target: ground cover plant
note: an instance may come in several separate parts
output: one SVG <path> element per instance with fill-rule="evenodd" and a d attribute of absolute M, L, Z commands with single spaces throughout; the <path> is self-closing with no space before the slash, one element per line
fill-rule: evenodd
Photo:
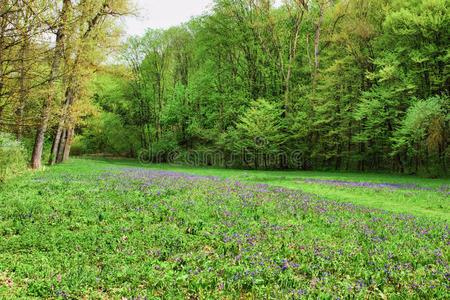
<path fill-rule="evenodd" d="M 326 185 L 288 181 L 298 189 L 253 182 L 252 176 L 270 176 L 270 172 L 261 174 L 233 171 L 234 176 L 216 176 L 223 170 L 200 170 L 190 169 L 188 174 L 177 167 L 157 166 L 139 167 L 135 164 L 119 163 L 97 160 L 75 160 L 68 164 L 24 176 L 2 186 L 0 192 L 0 297 L 132 298 L 226 298 L 385 298 L 447 298 L 449 288 L 449 247 L 448 210 L 436 208 L 436 216 L 430 217 L 409 215 L 407 206 L 402 213 L 355 203 L 328 199 Z M 447 195 L 432 190 L 419 193 L 434 193 L 444 205 L 448 200 Z M 321 187 L 325 193 L 308 193 L 297 188 Z M 357 188 L 350 191 L 362 195 L 373 190 Z M 296 172 L 292 178 L 307 178 L 307 174 Z M 429 187 L 443 186 L 442 182 L 430 182 Z"/>
<path fill-rule="evenodd" d="M 0 132 L 0 183 L 4 182 L 7 178 L 12 176 L 15 174 L 24 170 L 26 165 L 25 150 L 22 144 L 15 139 L 12 135 L 3 133 Z"/>

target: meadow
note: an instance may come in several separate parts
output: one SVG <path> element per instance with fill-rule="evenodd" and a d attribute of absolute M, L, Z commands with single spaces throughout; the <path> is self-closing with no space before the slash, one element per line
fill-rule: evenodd
<path fill-rule="evenodd" d="M 245 171 L 163 165 L 143 165 L 130 160 L 72 159 L 67 163 L 35 172 L 27 172 L 0 185 L 0 298 L 139 299 L 349 299 L 446 299 L 449 294 L 449 227 L 450 213 L 448 180 L 380 174 L 284 171 Z"/>

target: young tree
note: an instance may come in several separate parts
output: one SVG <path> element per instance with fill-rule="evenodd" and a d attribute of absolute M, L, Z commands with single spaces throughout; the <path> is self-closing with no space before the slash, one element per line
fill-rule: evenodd
<path fill-rule="evenodd" d="M 243 151 L 245 163 L 248 164 L 252 159 L 254 168 L 257 169 L 262 165 L 267 168 L 277 163 L 275 160 L 282 158 L 282 146 L 286 139 L 286 136 L 283 129 L 282 115 L 283 111 L 272 104 L 263 99 L 259 99 L 252 103 L 249 109 L 241 116 L 236 124 L 236 132 L 235 134 L 238 139 L 234 141 L 233 146 L 235 152 Z M 250 161 L 249 155 L 253 156 Z"/>

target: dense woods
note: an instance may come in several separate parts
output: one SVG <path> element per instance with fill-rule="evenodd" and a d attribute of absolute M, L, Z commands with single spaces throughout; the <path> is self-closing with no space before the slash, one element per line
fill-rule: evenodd
<path fill-rule="evenodd" d="M 60 1 L 40 1 L 6 0 L 1 3 L 0 62 L 0 130 L 14 134 L 32 149 L 31 167 L 40 168 L 42 152 L 49 157 L 50 164 L 66 160 L 71 148 L 73 154 L 102 153 L 139 158 L 144 161 L 191 163 L 241 168 L 270 169 L 315 169 L 400 172 L 434 176 L 445 175 L 449 156 L 449 56 L 450 0 L 286 0 L 280 8 L 265 0 L 216 0 L 210 13 L 168 30 L 148 29 L 145 35 L 130 37 L 122 47 L 119 59 L 108 54 L 118 39 L 116 17 L 130 12 L 127 1 L 110 0 Z"/>

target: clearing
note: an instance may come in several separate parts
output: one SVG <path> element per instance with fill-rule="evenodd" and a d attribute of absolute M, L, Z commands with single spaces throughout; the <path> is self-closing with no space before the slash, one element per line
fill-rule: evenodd
<path fill-rule="evenodd" d="M 403 298 L 444 298 L 448 296 L 449 283 L 449 198 L 448 181 L 394 175 L 284 171 L 245 171 L 181 167 L 165 165 L 141 165 L 132 161 L 72 159 L 69 163 L 38 172 L 29 172 L 0 187 L 0 298 L 32 297 L 107 298 L 227 298 L 333 298 L 354 296 L 358 298 L 382 298 L 396 296 Z"/>

